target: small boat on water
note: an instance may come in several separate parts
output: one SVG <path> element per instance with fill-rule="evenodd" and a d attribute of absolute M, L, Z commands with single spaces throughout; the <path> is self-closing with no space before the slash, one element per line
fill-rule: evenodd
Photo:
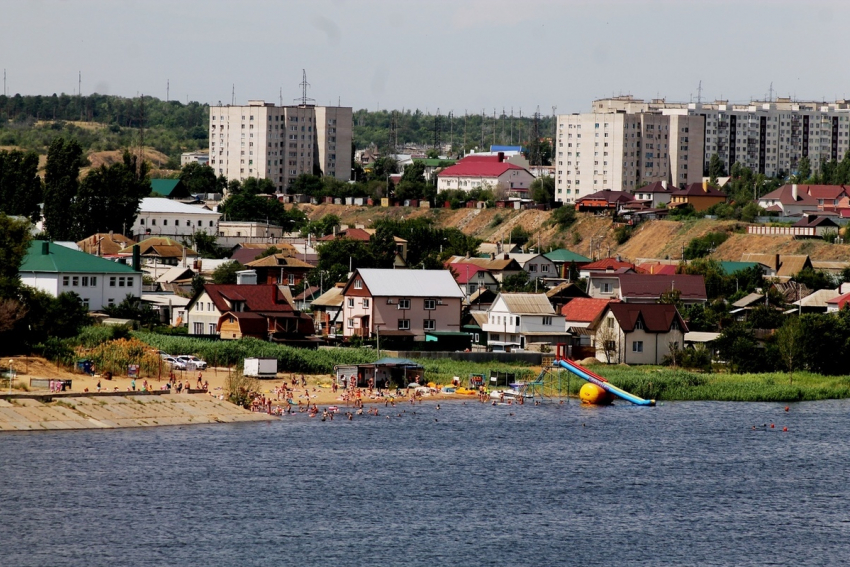
<path fill-rule="evenodd" d="M 496 400 L 507 399 L 514 400 L 520 398 L 521 394 L 515 390 L 509 390 L 495 390 L 490 393 L 490 398 Z"/>

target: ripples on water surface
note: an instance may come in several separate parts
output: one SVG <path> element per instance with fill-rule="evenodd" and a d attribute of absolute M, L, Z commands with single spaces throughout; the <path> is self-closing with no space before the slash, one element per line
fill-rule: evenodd
<path fill-rule="evenodd" d="M 452 403 L 397 407 L 406 411 L 403 418 L 365 417 L 324 423 L 298 415 L 268 424 L 255 424 L 0 435 L 0 565 L 303 565 L 670 565 L 840 565 L 850 563 L 850 517 L 848 400 L 797 404 L 787 413 L 777 404 L 671 403 L 656 407 L 580 408 L 574 401 L 567 405 L 499 407 Z M 750 426 L 774 422 L 777 429 L 753 431 Z"/>

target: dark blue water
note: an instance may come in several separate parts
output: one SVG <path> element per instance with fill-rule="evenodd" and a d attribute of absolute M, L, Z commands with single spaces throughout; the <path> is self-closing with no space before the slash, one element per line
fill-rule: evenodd
<path fill-rule="evenodd" d="M 0 562 L 1 566 L 308 565 L 844 565 L 850 562 L 849 401 L 794 404 L 788 414 L 777 404 L 671 403 L 654 408 L 557 405 L 512 407 L 450 404 L 397 408 L 407 410 L 402 418 L 366 417 L 322 423 L 299 414 L 274 423 L 123 430 L 0 435 Z M 774 422 L 777 429 L 752 431 L 752 425 Z"/>

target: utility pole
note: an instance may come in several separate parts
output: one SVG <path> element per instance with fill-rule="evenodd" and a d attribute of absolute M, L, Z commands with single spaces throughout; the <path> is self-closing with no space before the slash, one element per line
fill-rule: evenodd
<path fill-rule="evenodd" d="M 167 79 L 167 87 L 166 98 L 166 102 L 169 102 L 170 98 L 170 79 Z"/>
<path fill-rule="evenodd" d="M 83 110 L 81 96 L 81 71 L 79 71 L 78 74 L 78 99 L 80 110 L 81 116 L 80 120 L 83 121 Z"/>

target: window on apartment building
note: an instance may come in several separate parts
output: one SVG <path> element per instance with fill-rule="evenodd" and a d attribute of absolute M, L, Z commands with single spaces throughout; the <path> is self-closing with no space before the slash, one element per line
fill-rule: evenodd
<path fill-rule="evenodd" d="M 352 318 L 348 318 L 347 320 L 347 324 L 348 328 L 354 328 L 354 319 Z"/>
<path fill-rule="evenodd" d="M 543 317 L 542 318 L 542 324 L 545 325 L 552 325 L 553 318 L 550 316 L 545 316 Z"/>
<path fill-rule="evenodd" d="M 370 301 L 368 298 L 364 298 L 362 301 L 362 307 L 365 308 L 369 308 L 370 306 Z"/>
<path fill-rule="evenodd" d="M 424 302 L 424 309 L 427 310 L 434 310 L 436 307 L 436 300 L 434 299 L 425 299 Z"/>
<path fill-rule="evenodd" d="M 62 283 L 63 281 L 63 286 L 69 286 L 70 278 L 69 276 L 63 276 Z"/>
<path fill-rule="evenodd" d="M 408 299 L 399 299 L 398 304 L 398 309 L 410 309 L 410 300 Z"/>
<path fill-rule="evenodd" d="M 643 341 L 633 341 L 632 344 L 632 351 L 638 353 L 642 353 L 643 351 Z"/>
<path fill-rule="evenodd" d="M 90 279 L 90 285 L 93 287 L 97 285 L 97 278 L 96 276 L 92 276 Z"/>
<path fill-rule="evenodd" d="M 423 330 L 426 331 L 435 331 L 436 329 L 436 320 L 432 319 L 427 319 L 423 320 Z"/>
<path fill-rule="evenodd" d="M 354 308 L 355 304 L 355 302 L 354 298 L 348 298 L 347 302 L 349 308 Z"/>
<path fill-rule="evenodd" d="M 109 286 L 111 287 L 115 287 L 116 285 L 117 278 L 114 276 L 110 276 L 109 282 Z"/>

